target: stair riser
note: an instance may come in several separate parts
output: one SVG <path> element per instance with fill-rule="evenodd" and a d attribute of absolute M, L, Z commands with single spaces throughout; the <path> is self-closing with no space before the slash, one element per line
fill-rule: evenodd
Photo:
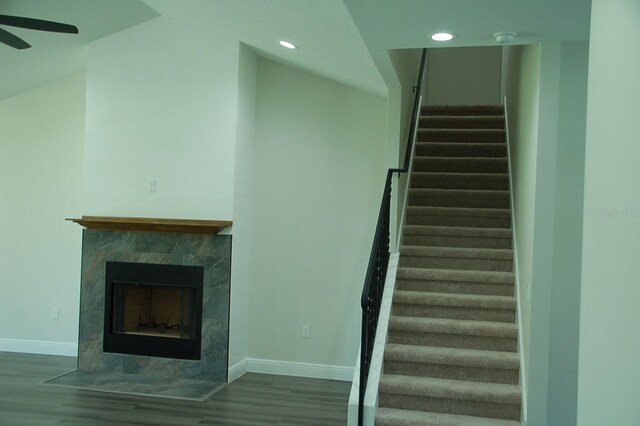
<path fill-rule="evenodd" d="M 406 245 L 444 247 L 456 247 L 479 248 L 510 249 L 512 246 L 511 238 L 474 237 L 441 236 L 437 235 L 411 235 L 406 233 L 403 237 L 403 244 Z"/>
<path fill-rule="evenodd" d="M 471 367 L 459 365 L 450 365 L 388 360 L 384 360 L 384 373 L 390 374 L 427 377 L 447 379 L 472 381 L 490 383 L 513 384 L 518 384 L 519 380 L 519 370 L 492 368 Z"/>
<path fill-rule="evenodd" d="M 432 115 L 441 116 L 445 115 L 448 116 L 504 116 L 504 110 L 501 106 L 491 105 L 470 105 L 442 106 L 424 105 L 421 109 L 421 116 L 434 116 Z"/>
<path fill-rule="evenodd" d="M 434 143 L 425 142 L 416 144 L 416 156 L 430 156 L 453 157 L 493 157 L 497 158 L 506 157 L 507 153 L 506 148 L 506 144 L 490 144 L 476 143 L 472 145 L 468 144 L 450 143 Z"/>
<path fill-rule="evenodd" d="M 464 282 L 427 281 L 418 280 L 398 279 L 396 286 L 397 290 L 436 292 L 463 294 L 496 295 L 503 296 L 514 296 L 514 288 L 513 284 L 476 283 Z"/>
<path fill-rule="evenodd" d="M 463 159 L 459 158 L 427 157 L 416 157 L 414 160 L 413 170 L 416 172 L 435 172 L 458 173 L 507 173 L 508 168 L 506 159 L 486 158 L 467 158 Z"/>
<path fill-rule="evenodd" d="M 391 394 L 380 392 L 379 399 L 379 406 L 384 407 L 434 412 L 463 415 L 495 418 L 519 420 L 521 415 L 520 405 L 505 404 L 463 400 L 449 399 L 404 395 Z"/>
<path fill-rule="evenodd" d="M 416 174 L 412 176 L 411 184 L 412 188 L 439 189 L 468 189 L 491 190 L 508 190 L 508 179 L 507 175 L 495 176 L 489 175 L 468 177 L 459 175 L 422 175 Z"/>
<path fill-rule="evenodd" d="M 465 227 L 498 228 L 510 228 L 510 218 L 480 217 L 454 216 L 435 216 L 422 214 L 420 215 L 407 214 L 407 225 L 425 225 L 442 226 Z"/>
<path fill-rule="evenodd" d="M 501 352 L 516 352 L 517 348 L 517 338 L 507 337 L 482 336 L 472 335 L 447 334 L 389 330 L 389 343 L 397 343 L 415 345 L 422 345 L 443 347 L 473 349 L 503 351 Z"/>
<path fill-rule="evenodd" d="M 506 309 L 489 309 L 483 308 L 461 307 L 425 305 L 420 304 L 394 303 L 393 308 L 393 314 L 399 316 L 438 318 L 501 322 L 510 323 L 515 323 L 515 311 Z"/>
<path fill-rule="evenodd" d="M 476 271 L 493 271 L 512 272 L 513 261 L 510 259 L 506 260 L 502 259 L 470 258 L 427 257 L 425 256 L 408 256 L 401 253 L 399 264 L 400 267 L 432 268 L 439 269 L 473 270 Z"/>
<path fill-rule="evenodd" d="M 509 208 L 509 198 L 448 198 L 442 197 L 442 198 L 419 195 L 410 195 L 409 202 L 409 206 L 452 207 L 479 208 L 495 208 L 504 209 Z"/>
<path fill-rule="evenodd" d="M 476 131 L 472 130 L 459 130 L 437 129 L 418 129 L 418 142 L 460 142 L 465 143 L 478 142 L 501 143 L 505 143 L 505 134 L 504 130 L 480 130 Z"/>
<path fill-rule="evenodd" d="M 434 115 L 428 116 L 420 116 L 419 125 L 420 128 L 450 129 L 454 128 L 461 129 L 504 129 L 504 116 L 432 116 Z"/>

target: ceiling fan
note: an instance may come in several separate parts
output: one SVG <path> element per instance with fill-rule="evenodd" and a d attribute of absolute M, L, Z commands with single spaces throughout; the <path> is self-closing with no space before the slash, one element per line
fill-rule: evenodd
<path fill-rule="evenodd" d="M 41 31 L 74 34 L 78 34 L 79 30 L 76 26 L 62 23 L 44 20 L 22 17 L 6 15 L 0 15 L 0 25 L 9 26 L 28 29 Z M 24 40 L 8 31 L 0 28 L 0 43 L 10 46 L 16 49 L 27 49 L 32 46 Z"/>

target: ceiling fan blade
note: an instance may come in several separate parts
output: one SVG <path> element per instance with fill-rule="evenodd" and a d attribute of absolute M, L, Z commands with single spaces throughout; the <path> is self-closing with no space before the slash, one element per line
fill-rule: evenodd
<path fill-rule="evenodd" d="M 31 45 L 22 39 L 7 31 L 1 28 L 0 29 L 0 43 L 2 43 L 12 47 L 16 49 L 27 49 L 31 47 Z"/>
<path fill-rule="evenodd" d="M 76 26 L 62 23 L 37 19 L 5 15 L 0 15 L 0 25 L 4 25 L 34 30 L 73 34 L 78 34 L 79 30 Z"/>

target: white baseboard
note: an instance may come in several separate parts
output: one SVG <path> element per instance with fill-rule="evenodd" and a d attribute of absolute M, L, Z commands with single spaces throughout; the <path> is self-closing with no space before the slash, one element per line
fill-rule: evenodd
<path fill-rule="evenodd" d="M 52 355 L 67 356 L 77 356 L 78 350 L 78 345 L 74 343 L 57 342 L 33 340 L 15 339 L 0 338 L 0 351 L 5 352 L 15 352 Z"/>
<path fill-rule="evenodd" d="M 351 381 L 353 377 L 354 367 L 347 367 L 318 364 L 250 358 L 245 358 L 228 369 L 229 383 L 235 380 L 247 372 L 327 379 L 346 381 Z M 78 345 L 74 343 L 57 342 L 0 338 L 0 352 L 15 352 L 67 356 L 77 356 Z"/>
<path fill-rule="evenodd" d="M 230 383 L 241 377 L 243 375 L 248 372 L 248 359 L 244 357 L 244 359 L 232 366 L 228 370 L 228 382 Z"/>
<path fill-rule="evenodd" d="M 329 365 L 297 362 L 273 360 L 249 358 L 246 358 L 248 372 L 281 375 L 326 379 L 345 381 L 351 381 L 354 373 L 354 367 L 348 367 Z"/>

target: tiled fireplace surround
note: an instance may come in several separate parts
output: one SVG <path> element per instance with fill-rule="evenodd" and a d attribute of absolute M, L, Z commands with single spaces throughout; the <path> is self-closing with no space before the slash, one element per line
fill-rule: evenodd
<path fill-rule="evenodd" d="M 177 379 L 189 379 L 222 383 L 227 382 L 231 251 L 231 236 L 195 233 L 84 229 L 83 234 L 78 365 L 78 372 L 119 373 Z M 107 261 L 200 266 L 204 268 L 202 320 L 202 347 L 200 360 L 171 359 L 103 352 L 104 311 L 105 307 L 105 270 Z"/>

